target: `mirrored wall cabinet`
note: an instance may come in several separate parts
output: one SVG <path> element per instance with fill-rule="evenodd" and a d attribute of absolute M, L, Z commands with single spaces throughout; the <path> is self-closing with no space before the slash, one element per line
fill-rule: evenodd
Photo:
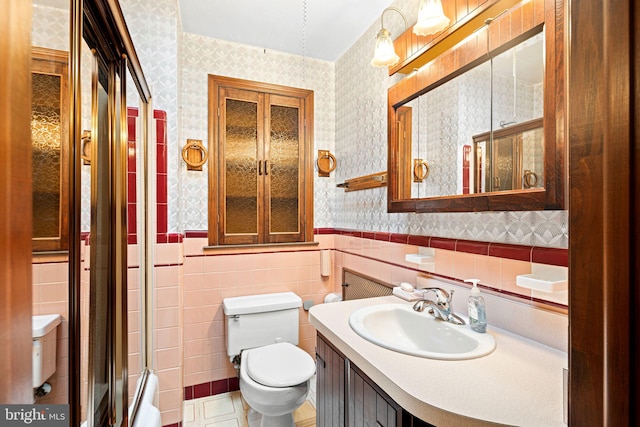
<path fill-rule="evenodd" d="M 388 186 L 388 211 L 393 212 L 441 212 L 563 209 L 566 186 L 564 119 L 564 58 L 563 33 L 564 1 L 533 0 L 518 3 L 508 2 L 508 8 L 482 24 L 473 28 L 463 28 L 465 36 L 450 48 L 433 58 L 388 90 L 389 181 Z M 453 31 L 440 41 L 462 36 Z M 434 54 L 428 50 L 423 55 Z"/>

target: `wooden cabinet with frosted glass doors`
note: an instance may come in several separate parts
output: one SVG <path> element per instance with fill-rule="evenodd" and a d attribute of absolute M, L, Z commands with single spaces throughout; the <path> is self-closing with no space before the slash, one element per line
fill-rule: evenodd
<path fill-rule="evenodd" d="M 304 242 L 313 240 L 313 178 L 312 173 L 313 121 L 313 91 L 209 75 L 209 124 L 210 128 L 209 179 L 209 242 L 210 246 Z"/>

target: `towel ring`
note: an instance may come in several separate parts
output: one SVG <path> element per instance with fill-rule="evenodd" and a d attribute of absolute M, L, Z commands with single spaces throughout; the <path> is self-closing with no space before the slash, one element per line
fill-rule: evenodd
<path fill-rule="evenodd" d="M 330 173 L 334 171 L 337 165 L 337 161 L 335 156 L 327 150 L 318 150 L 318 155 L 317 159 L 316 164 L 318 168 L 319 176 L 328 177 Z M 323 159 L 328 159 L 328 161 L 320 161 Z"/>
<path fill-rule="evenodd" d="M 207 160 L 207 152 L 206 148 L 202 144 L 202 140 L 188 139 L 185 145 L 182 150 L 182 157 L 184 161 L 187 165 L 189 170 L 201 170 L 201 168 Z M 194 153 L 195 150 L 200 151 L 200 159 L 198 159 Z"/>
<path fill-rule="evenodd" d="M 414 159 L 413 176 L 413 182 L 421 182 L 429 176 L 430 172 L 430 168 L 427 162 L 421 159 Z"/>
<path fill-rule="evenodd" d="M 82 161 L 83 159 L 83 164 L 88 165 L 91 161 L 91 130 L 83 130 L 81 137 L 81 148 L 80 153 Z"/>
<path fill-rule="evenodd" d="M 529 170 L 525 170 L 523 177 L 523 184 L 524 188 L 529 188 L 536 187 L 538 183 L 538 175 L 534 172 Z"/>

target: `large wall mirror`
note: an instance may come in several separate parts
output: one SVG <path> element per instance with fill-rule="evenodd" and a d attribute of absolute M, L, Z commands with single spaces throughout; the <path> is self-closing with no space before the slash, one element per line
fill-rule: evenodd
<path fill-rule="evenodd" d="M 564 146 L 562 130 L 557 121 L 562 118 L 562 88 L 557 56 L 561 51 L 554 25 L 539 24 L 500 44 L 490 42 L 491 29 L 485 27 L 486 35 L 472 41 L 483 40 L 486 46 L 483 54 L 447 74 L 443 73 L 433 82 L 420 89 L 421 75 L 411 84 L 401 83 L 389 93 L 389 212 L 426 212 L 563 209 L 564 187 Z"/>

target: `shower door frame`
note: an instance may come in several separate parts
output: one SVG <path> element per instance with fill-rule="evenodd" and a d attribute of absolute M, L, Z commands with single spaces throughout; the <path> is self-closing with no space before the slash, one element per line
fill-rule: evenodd
<path fill-rule="evenodd" d="M 106 403 L 102 405 L 104 412 L 97 417 L 99 425 L 114 425 L 125 426 L 129 424 L 128 414 L 127 289 L 127 132 L 126 75 L 128 71 L 137 89 L 141 106 L 142 145 L 139 152 L 143 157 L 142 177 L 145 185 L 148 173 L 147 152 L 151 95 L 118 2 L 114 0 L 70 0 L 70 91 L 69 130 L 71 151 L 69 208 L 69 387 L 70 425 L 77 426 L 81 421 L 81 360 L 88 356 L 81 353 L 80 325 L 81 321 L 80 299 L 81 295 L 81 201 L 82 127 L 80 64 L 83 38 L 92 50 L 94 64 L 92 92 L 97 91 L 100 69 L 106 74 L 108 104 L 107 111 L 108 141 L 99 141 L 107 145 L 109 176 L 108 193 L 102 207 L 109 237 L 105 240 L 109 247 L 103 253 L 107 260 L 106 285 L 108 289 L 107 327 L 108 353 L 106 367 L 108 374 Z M 142 330 L 150 341 L 149 325 L 144 323 L 149 318 L 147 299 L 150 294 L 149 268 L 146 261 L 149 257 L 148 223 L 147 214 L 148 198 L 145 190 L 142 199 L 141 232 L 144 249 L 141 254 L 144 264 L 141 276 L 141 289 L 147 297 L 142 298 Z M 88 403 L 90 410 L 87 417 L 89 427 L 95 425 L 92 404 L 93 377 L 90 362 Z M 151 364 L 151 356 L 148 351 L 149 344 L 142 345 L 143 379 L 147 377 L 146 372 Z M 97 195 L 93 194 L 96 184 L 92 182 L 92 217 L 96 209 Z M 97 110 L 92 106 L 92 127 L 95 132 Z M 91 241 L 96 242 L 94 219 L 92 219 Z M 92 278 L 96 259 L 91 257 Z M 136 417 L 137 395 L 132 418 Z M 92 168 L 92 181 L 96 178 Z"/>

